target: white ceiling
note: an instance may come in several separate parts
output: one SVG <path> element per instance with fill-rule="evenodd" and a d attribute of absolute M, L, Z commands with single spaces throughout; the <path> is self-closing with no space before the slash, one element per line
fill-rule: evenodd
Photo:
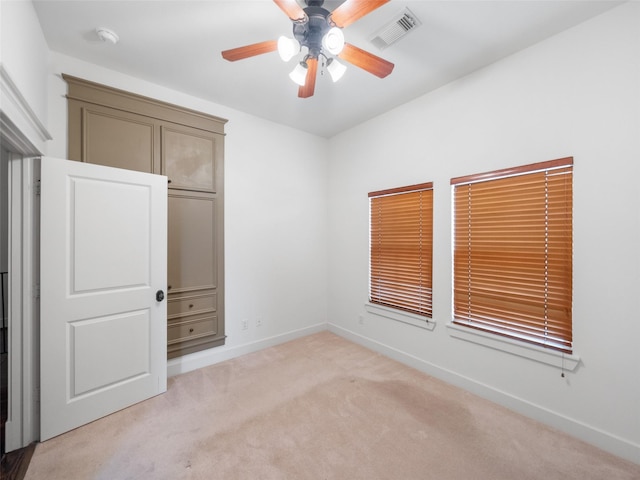
<path fill-rule="evenodd" d="M 33 0 L 47 43 L 52 50 L 267 119 L 325 137 L 329 137 L 588 19 L 620 3 L 615 0 L 569 1 L 565 0 L 439 1 L 393 0 L 344 29 L 346 41 L 394 63 L 394 71 L 383 80 L 350 64 L 344 77 L 334 85 L 328 75 L 318 76 L 314 97 L 306 99 L 297 98 L 297 86 L 287 76 L 295 65 L 295 59 L 285 64 L 275 52 L 235 62 L 223 61 L 220 51 L 291 34 L 291 22 L 272 0 L 243 0 L 173 1 L 141 0 L 77 1 Z M 407 6 L 423 24 L 382 52 L 369 41 L 376 32 Z M 117 45 L 100 42 L 95 31 L 96 27 L 106 27 L 116 32 L 120 39 Z M 324 7 L 332 11 L 342 1 L 326 1 Z"/>

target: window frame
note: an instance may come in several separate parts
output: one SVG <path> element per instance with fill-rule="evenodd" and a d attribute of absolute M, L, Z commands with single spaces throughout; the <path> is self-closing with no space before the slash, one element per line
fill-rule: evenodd
<path fill-rule="evenodd" d="M 432 308 L 433 242 L 433 181 L 396 188 L 369 192 L 369 254 L 368 311 L 406 323 L 420 326 L 426 320 L 429 325 L 433 316 Z M 385 208 L 387 214 L 394 209 L 405 209 L 409 207 L 416 207 L 417 211 L 403 210 L 404 215 L 395 215 L 385 222 L 381 217 L 381 208 Z M 402 275 L 410 277 L 413 281 L 401 283 L 397 282 Z M 382 227 L 391 234 L 385 236 L 384 243 L 380 237 Z M 411 260 L 419 257 L 419 264 L 416 268 Z M 394 247 L 391 251 L 387 248 L 390 244 Z M 419 218 L 417 226 L 412 222 Z M 417 256 L 413 251 L 418 248 Z"/>
<path fill-rule="evenodd" d="M 573 157 L 560 159 L 451 179 L 452 209 L 452 328 L 453 336 L 466 337 L 461 331 L 476 329 L 481 339 L 493 335 L 547 349 L 571 356 L 573 349 L 572 291 L 573 271 L 572 261 L 573 245 Z M 540 244 L 528 241 L 533 247 L 520 247 L 515 235 L 521 235 L 522 228 L 533 229 L 534 237 L 544 236 L 543 254 L 539 254 Z M 516 258 L 516 267 L 503 267 L 504 259 L 496 260 L 496 252 L 489 253 L 487 238 L 494 242 L 500 241 L 509 262 Z M 542 299 L 544 318 L 539 318 L 539 312 L 523 314 L 524 309 L 540 310 L 540 279 L 544 282 Z M 488 290 L 498 291 L 497 284 L 506 284 L 500 299 L 491 299 Z M 535 220 L 522 213 L 521 204 L 533 207 L 536 214 Z M 523 306 L 530 300 L 521 300 L 534 293 L 536 307 Z M 479 184 L 476 204 L 472 203 L 473 184 Z M 501 269 L 517 276 L 514 280 L 501 275 Z M 554 186 L 564 179 L 564 192 Z M 559 301 L 562 307 L 560 313 L 553 311 Z M 559 210 L 565 215 L 561 222 L 557 222 Z M 466 271 L 460 267 L 465 259 L 468 263 Z M 544 215 L 540 211 L 540 201 L 545 204 Z M 463 197 L 461 206 L 456 204 L 457 197 Z M 529 192 L 530 185 L 537 185 L 537 190 Z M 538 183 L 540 177 L 545 182 L 542 188 Z M 565 254 L 554 256 L 556 249 Z M 520 282 L 532 290 L 520 288 Z M 535 255 L 531 254 L 531 248 L 538 251 Z M 522 188 L 525 193 L 521 194 L 516 188 Z M 501 192 L 499 196 L 489 189 Z M 538 176 L 524 178 L 527 174 Z M 472 253 L 474 243 L 477 253 Z M 512 257 L 506 253 L 510 248 Z M 540 188 L 545 198 L 540 197 Z M 564 177 L 557 177 L 561 171 Z M 525 292 L 513 293 L 519 289 Z M 539 259 L 532 262 L 531 257 Z"/>

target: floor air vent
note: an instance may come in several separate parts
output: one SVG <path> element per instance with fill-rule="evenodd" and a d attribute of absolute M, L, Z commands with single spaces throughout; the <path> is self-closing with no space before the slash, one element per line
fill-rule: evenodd
<path fill-rule="evenodd" d="M 417 17 L 407 8 L 406 8 L 387 24 L 375 33 L 371 41 L 375 46 L 381 50 L 383 50 L 399 40 L 406 35 L 412 30 L 421 25 L 421 23 Z"/>

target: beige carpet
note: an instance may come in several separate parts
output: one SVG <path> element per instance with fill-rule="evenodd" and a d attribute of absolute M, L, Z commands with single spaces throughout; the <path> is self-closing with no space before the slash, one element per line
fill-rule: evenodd
<path fill-rule="evenodd" d="M 38 445 L 25 479 L 112 479 L 431 479 L 444 480 L 607 479 L 640 479 L 640 465 L 627 462 L 354 344 L 326 331 L 170 379 L 167 393 Z"/>

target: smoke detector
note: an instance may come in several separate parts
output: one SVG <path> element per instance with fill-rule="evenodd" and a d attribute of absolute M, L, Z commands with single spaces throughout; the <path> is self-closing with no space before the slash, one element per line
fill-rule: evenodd
<path fill-rule="evenodd" d="M 100 39 L 100 40 L 104 42 L 108 42 L 114 45 L 118 43 L 119 39 L 118 35 L 110 29 L 102 27 L 96 28 L 96 33 Z"/>

